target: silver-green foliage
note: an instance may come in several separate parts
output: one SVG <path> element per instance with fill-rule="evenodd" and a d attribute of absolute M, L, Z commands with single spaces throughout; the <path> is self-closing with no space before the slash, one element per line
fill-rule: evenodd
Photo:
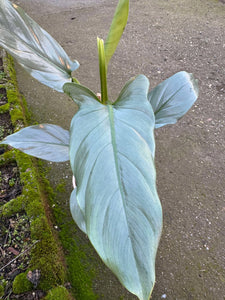
<path fill-rule="evenodd" d="M 71 76 L 71 72 L 75 70 L 79 67 L 79 63 L 76 61 L 72 62 L 60 45 L 43 29 L 22 10 L 21 8 L 14 4 L 13 5 L 7 0 L 0 0 L 0 45 L 4 48 L 35 78 L 42 83 L 45 84 L 58 91 L 62 91 L 63 84 L 70 81 Z"/>
<path fill-rule="evenodd" d="M 87 234 L 91 242 L 104 262 L 115 274 L 124 286 L 141 300 L 149 300 L 155 281 L 155 258 L 162 228 L 162 211 L 156 188 L 156 175 L 154 163 L 155 148 L 154 129 L 169 124 L 176 123 L 190 108 L 197 98 L 198 90 L 196 81 L 192 75 L 185 72 L 179 72 L 149 91 L 149 81 L 144 75 L 140 75 L 130 80 L 124 87 L 115 102 L 109 101 L 107 93 L 107 74 L 108 64 L 119 42 L 127 21 L 129 6 L 129 0 L 119 0 L 119 1 L 105 45 L 103 40 L 98 39 L 99 61 L 102 97 L 101 102 L 92 91 L 78 83 L 76 79 L 72 83 L 71 72 L 79 66 L 78 61 L 72 62 L 62 48 L 56 41 L 17 6 L 12 6 L 8 0 L 0 0 L 0 43 L 30 74 L 41 82 L 61 92 L 66 92 L 80 108 L 71 121 L 70 132 L 56 125 L 44 124 L 27 127 L 5 138 L 0 144 L 8 144 L 28 154 L 44 159 L 57 162 L 70 160 L 71 166 L 76 182 L 76 188 L 72 191 L 70 199 L 70 207 L 73 218 L 81 230 Z"/>
<path fill-rule="evenodd" d="M 88 236 L 93 245 L 107 266 L 113 271 L 128 290 L 137 295 L 141 299 L 147 299 L 155 282 L 154 270 L 156 251 L 161 231 L 162 223 L 161 205 L 156 191 L 154 157 L 155 145 L 153 133 L 155 122 L 153 110 L 147 99 L 148 80 L 144 75 L 140 75 L 125 86 L 115 103 L 104 105 L 98 102 L 89 94 L 73 84 L 69 83 L 64 86 L 65 92 L 69 94 L 80 107 L 78 112 L 74 117 L 71 123 L 70 158 L 73 173 L 76 179 L 77 188 L 70 198 L 74 206 L 79 208 L 74 216 L 76 223 Z M 90 121 L 85 126 L 87 114 Z"/>

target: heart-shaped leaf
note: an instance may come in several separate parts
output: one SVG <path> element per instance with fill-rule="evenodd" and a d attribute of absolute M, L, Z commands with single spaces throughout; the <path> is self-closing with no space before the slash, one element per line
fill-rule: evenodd
<path fill-rule="evenodd" d="M 35 78 L 42 83 L 58 91 L 63 92 L 62 89 L 63 85 L 67 82 L 71 82 L 71 72 L 75 70 L 79 67 L 79 63 L 76 61 L 72 62 L 60 45 L 44 30 L 33 20 L 19 7 L 17 5 L 13 5 L 7 0 L 0 0 L 0 45 L 4 48 Z"/>
<path fill-rule="evenodd" d="M 15 133 L 6 137 L 0 144 L 7 144 L 15 148 L 20 150 L 25 153 L 42 159 L 54 162 L 61 162 L 69 160 L 69 131 L 65 130 L 57 125 L 47 124 L 42 124 L 26 127 Z"/>
<path fill-rule="evenodd" d="M 155 123 L 153 110 L 147 99 L 147 94 L 149 83 L 145 76 L 141 75 L 135 79 L 128 82 L 113 105 L 104 105 L 98 102 L 92 92 L 85 88 L 76 84 L 65 84 L 64 89 L 79 105 L 79 110 L 71 121 L 70 158 L 71 164 L 77 187 L 71 195 L 71 206 L 72 214 L 79 227 L 86 232 L 90 240 L 104 262 L 116 275 L 126 288 L 143 300 L 149 299 L 155 280 L 155 258 L 160 236 L 162 224 L 162 215 L 161 206 L 156 189 L 156 178 L 154 162 L 155 145 L 153 131 Z M 72 211 L 78 207 L 78 211 Z"/>
<path fill-rule="evenodd" d="M 193 76 L 193 75 L 184 71 L 181 71 L 161 83 L 149 92 L 148 98 L 152 106 L 153 110 L 155 114 L 155 127 L 158 128 L 168 124 L 174 124 L 190 109 L 193 104 L 197 99 L 198 95 L 198 87 L 197 80 Z"/>

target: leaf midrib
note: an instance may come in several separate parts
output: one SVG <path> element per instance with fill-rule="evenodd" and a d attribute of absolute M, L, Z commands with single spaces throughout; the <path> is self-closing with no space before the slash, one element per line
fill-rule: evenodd
<path fill-rule="evenodd" d="M 123 204 L 124 212 L 126 219 L 127 221 L 128 219 L 126 210 L 125 199 L 125 194 L 123 186 L 121 180 L 119 168 L 119 164 L 117 154 L 118 153 L 116 141 L 115 124 L 114 120 L 114 116 L 113 105 L 109 105 L 109 103 L 107 106 L 109 115 L 109 119 L 111 132 L 111 136 L 113 152 L 115 164 L 117 180 L 119 185 L 119 189 L 120 191 L 121 197 Z M 140 278 L 139 270 L 137 265 L 135 252 L 133 246 L 132 239 L 130 238 L 131 234 L 129 226 L 127 225 L 129 236 L 129 238 L 133 253 L 133 257 L 135 262 L 136 268 L 139 278 Z M 127 223 L 128 225 L 128 220 Z"/>
<path fill-rule="evenodd" d="M 170 102 L 171 98 L 173 98 L 176 94 L 180 92 L 186 84 L 186 83 L 180 87 L 174 94 L 171 94 L 173 95 L 169 97 L 168 100 L 163 103 L 154 113 L 156 115 L 161 111 L 163 110 L 166 105 Z M 168 86 L 169 85 L 167 85 L 164 90 L 163 92 L 162 99 L 164 95 Z"/>

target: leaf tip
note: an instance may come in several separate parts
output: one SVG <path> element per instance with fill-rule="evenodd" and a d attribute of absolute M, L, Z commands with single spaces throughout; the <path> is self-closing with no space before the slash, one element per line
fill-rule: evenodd
<path fill-rule="evenodd" d="M 189 77 L 189 80 L 193 89 L 193 91 L 194 91 L 196 95 L 196 100 L 199 94 L 198 79 L 196 79 L 192 73 L 188 73 Z"/>

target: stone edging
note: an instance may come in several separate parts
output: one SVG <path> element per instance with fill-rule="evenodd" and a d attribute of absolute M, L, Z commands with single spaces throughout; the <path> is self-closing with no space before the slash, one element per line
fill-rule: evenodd
<path fill-rule="evenodd" d="M 31 255 L 28 269 L 15 277 L 12 290 L 14 295 L 21 294 L 31 291 L 35 294 L 37 290 L 43 291 L 45 296 L 41 299 L 51 300 L 56 299 L 73 299 L 67 290 L 64 286 L 66 279 L 66 270 L 63 257 L 57 237 L 51 225 L 51 220 L 52 216 L 48 207 L 47 198 L 52 196 L 52 191 L 49 184 L 45 178 L 41 173 L 41 162 L 17 150 L 7 148 L 6 152 L 0 155 L 0 167 L 12 162 L 16 162 L 19 170 L 20 181 L 22 186 L 22 194 L 11 200 L 0 207 L 0 218 L 8 217 L 21 212 L 25 212 L 28 217 L 30 224 L 31 244 L 33 245 L 29 251 Z M 0 114 L 8 112 L 10 115 L 14 131 L 28 125 L 29 117 L 24 97 L 19 94 L 17 84 L 15 71 L 12 58 L 0 49 L 2 53 L 4 72 L 6 76 L 0 84 L 0 88 L 4 88 L 6 91 L 8 102 L 0 107 Z M 27 277 L 28 271 L 31 276 L 36 269 L 40 274 L 40 279 L 37 285 L 31 284 L 32 280 L 28 280 L 29 274 Z M 18 297 L 14 299 L 22 299 Z"/>

